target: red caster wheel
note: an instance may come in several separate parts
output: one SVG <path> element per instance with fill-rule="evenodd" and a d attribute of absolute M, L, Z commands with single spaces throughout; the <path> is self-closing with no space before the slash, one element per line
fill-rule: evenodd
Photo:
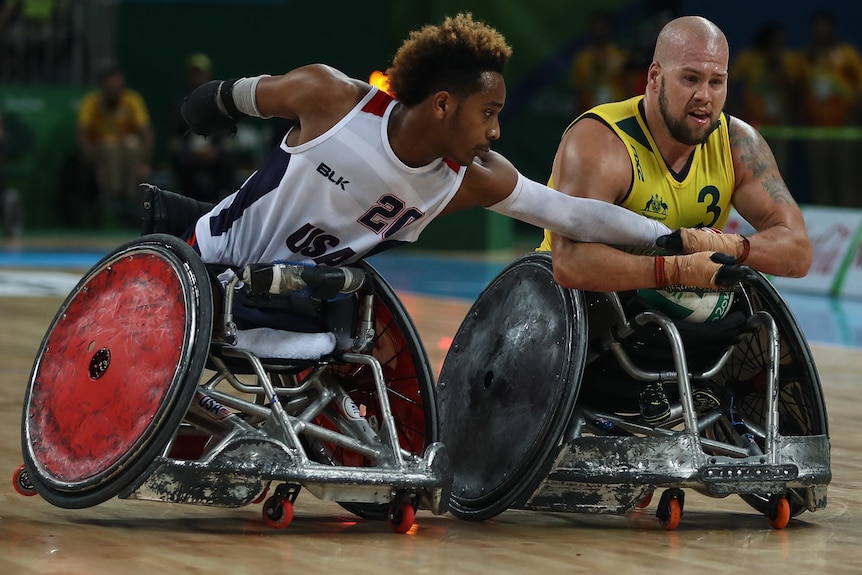
<path fill-rule="evenodd" d="M 652 500 L 655 491 L 650 491 L 644 498 L 637 503 L 636 507 L 639 509 L 643 509 L 649 506 Z"/>
<path fill-rule="evenodd" d="M 674 487 L 663 492 L 657 508 L 656 516 L 665 530 L 673 530 L 677 528 L 680 522 L 682 516 L 684 504 L 684 492 L 680 489 Z"/>
<path fill-rule="evenodd" d="M 262 512 L 264 521 L 268 527 L 276 529 L 283 529 L 292 521 L 294 514 L 294 508 L 293 504 L 290 500 L 281 498 L 276 496 L 271 496 L 264 504 Z"/>
<path fill-rule="evenodd" d="M 13 474 L 13 478 L 12 479 L 14 488 L 19 495 L 28 496 L 28 497 L 38 495 L 38 493 L 30 480 L 29 475 L 24 465 L 20 465 Z"/>
<path fill-rule="evenodd" d="M 411 502 L 403 502 L 395 510 L 391 517 L 390 521 L 393 531 L 397 533 L 407 533 L 412 527 L 415 521 L 415 510 Z"/>
<path fill-rule="evenodd" d="M 767 517 L 771 526 L 776 529 L 782 529 L 788 525 L 791 515 L 790 504 L 785 496 L 780 496 L 775 501 L 770 512 Z"/>

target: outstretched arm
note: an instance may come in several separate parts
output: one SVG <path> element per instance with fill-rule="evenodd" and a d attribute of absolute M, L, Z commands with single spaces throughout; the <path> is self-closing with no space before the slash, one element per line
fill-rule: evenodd
<path fill-rule="evenodd" d="M 530 180 L 518 172 L 518 179 L 514 189 L 506 198 L 488 207 L 491 210 L 552 231 L 578 242 L 597 242 L 647 251 L 655 249 L 657 237 L 670 233 L 669 228 L 660 222 L 646 218 L 618 206 L 598 200 L 568 196 L 537 182 Z"/>
<path fill-rule="evenodd" d="M 513 193 L 488 209 L 555 231 L 558 239 L 567 242 L 568 246 L 594 245 L 599 248 L 595 253 L 601 253 L 618 263 L 619 267 L 609 269 L 613 281 L 619 281 L 619 274 L 630 274 L 625 281 L 634 287 L 660 287 L 680 285 L 709 288 L 728 287 L 749 276 L 751 270 L 744 266 L 737 266 L 734 257 L 708 252 L 676 256 L 633 256 L 604 244 L 609 244 L 648 251 L 656 247 L 655 236 L 669 230 L 665 225 L 615 205 L 595 199 L 568 196 L 518 175 L 518 182 Z M 595 275 L 597 269 L 607 269 L 608 261 L 596 261 L 596 267 L 589 270 Z M 625 263 L 626 257 L 633 266 L 629 269 Z"/>
<path fill-rule="evenodd" d="M 617 206 L 598 201 L 566 196 L 553 189 L 525 177 L 504 157 L 494 152 L 488 152 L 475 159 L 468 169 L 461 187 L 455 197 L 447 207 L 446 213 L 477 205 L 481 205 L 491 210 L 540 227 L 544 227 L 581 242 L 598 242 L 645 250 L 655 249 L 657 238 L 671 232 L 668 228 L 659 222 L 648 219 Z"/>

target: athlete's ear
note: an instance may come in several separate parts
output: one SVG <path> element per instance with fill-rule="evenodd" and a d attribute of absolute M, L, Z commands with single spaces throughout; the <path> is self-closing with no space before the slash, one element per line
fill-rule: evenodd
<path fill-rule="evenodd" d="M 647 81 L 648 85 L 658 87 L 658 81 L 661 70 L 660 63 L 653 61 L 650 66 L 647 73 Z"/>
<path fill-rule="evenodd" d="M 434 115 L 440 118 L 444 117 L 448 108 L 450 108 L 452 104 L 452 95 L 447 91 L 442 91 L 435 93 L 432 99 Z"/>

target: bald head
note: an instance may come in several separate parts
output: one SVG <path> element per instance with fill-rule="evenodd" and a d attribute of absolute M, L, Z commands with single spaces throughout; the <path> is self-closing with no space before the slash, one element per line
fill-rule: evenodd
<path fill-rule="evenodd" d="M 658 36 L 653 61 L 648 71 L 644 103 L 648 122 L 655 138 L 668 137 L 665 141 L 688 146 L 694 146 L 704 142 L 709 135 L 719 124 L 720 115 L 726 102 L 729 50 L 726 37 L 716 25 L 701 17 L 689 16 L 675 19 L 666 24 Z"/>
<path fill-rule="evenodd" d="M 663 66 L 676 64 L 694 54 L 710 54 L 713 58 L 724 61 L 726 66 L 729 55 L 729 49 L 727 40 L 723 32 L 712 22 L 702 17 L 696 16 L 684 16 L 671 21 L 663 27 L 657 39 L 653 60 Z"/>

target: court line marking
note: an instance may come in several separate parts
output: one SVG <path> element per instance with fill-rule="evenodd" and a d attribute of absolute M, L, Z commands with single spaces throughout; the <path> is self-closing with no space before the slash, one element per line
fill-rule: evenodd
<path fill-rule="evenodd" d="M 0 296 L 15 297 L 58 296 L 67 296 L 74 288 L 83 275 L 67 272 L 24 271 L 0 270 Z"/>

